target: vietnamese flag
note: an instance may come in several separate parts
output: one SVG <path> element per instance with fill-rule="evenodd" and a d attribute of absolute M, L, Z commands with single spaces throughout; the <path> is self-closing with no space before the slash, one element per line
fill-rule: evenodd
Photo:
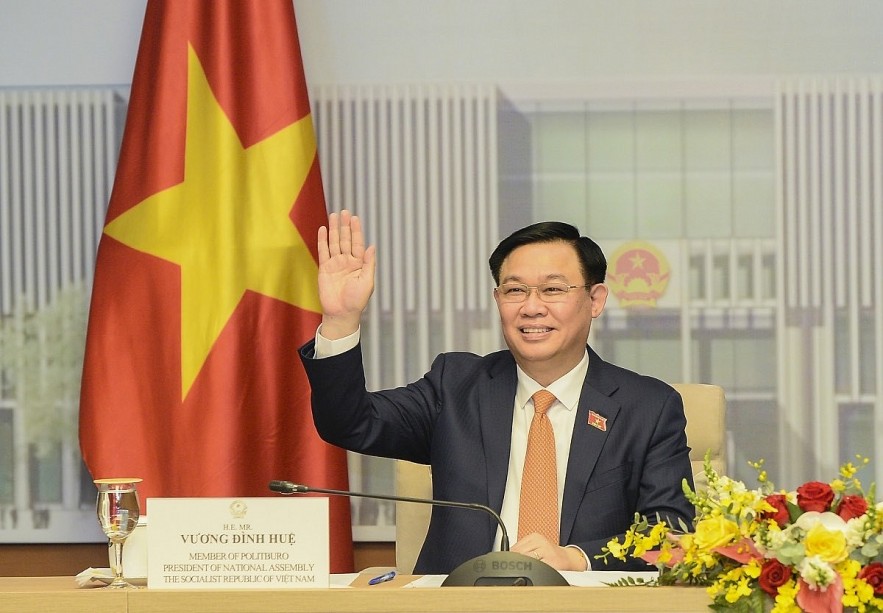
<path fill-rule="evenodd" d="M 314 335 L 319 322 L 316 233 L 327 217 L 292 0 L 148 0 L 118 168 L 97 257 L 81 393 L 80 440 L 83 457 L 93 477 L 141 477 L 140 497 L 267 496 L 269 480 L 284 479 L 324 488 L 347 489 L 346 455 L 320 440 L 312 423 L 309 386 L 296 352 L 299 346 Z M 331 497 L 331 572 L 349 572 L 353 566 L 349 500 Z"/>

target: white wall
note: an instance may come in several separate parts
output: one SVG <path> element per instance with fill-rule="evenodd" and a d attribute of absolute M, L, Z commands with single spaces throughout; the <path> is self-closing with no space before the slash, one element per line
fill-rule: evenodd
<path fill-rule="evenodd" d="M 127 84 L 131 82 L 146 0 L 0 0 L 0 86 L 82 86 Z"/>
<path fill-rule="evenodd" d="M 767 76 L 782 73 L 883 72 L 883 3 L 878 0 L 530 0 L 297 0 L 296 5 L 308 79 L 311 84 L 474 80 L 495 82 L 510 87 L 541 81 L 561 84 L 625 78 L 636 80 L 721 77 Z M 95 85 L 130 83 L 146 0 L 0 0 L 0 86 Z"/>
<path fill-rule="evenodd" d="M 567 81 L 616 76 L 658 76 L 771 73 L 875 71 L 883 67 L 883 42 L 878 25 L 883 22 L 883 3 L 876 1 L 843 2 L 830 0 L 465 0 L 425 1 L 298 0 L 298 11 L 303 45 L 313 82 L 354 82 L 476 79 L 508 83 L 531 80 Z"/>

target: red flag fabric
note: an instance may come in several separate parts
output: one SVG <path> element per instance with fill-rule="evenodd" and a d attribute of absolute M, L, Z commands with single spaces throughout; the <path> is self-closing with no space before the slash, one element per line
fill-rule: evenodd
<path fill-rule="evenodd" d="M 140 497 L 269 496 L 268 481 L 279 478 L 325 488 L 347 489 L 346 453 L 322 442 L 315 431 L 309 409 L 310 389 L 295 351 L 314 334 L 319 322 L 316 232 L 327 218 L 292 0 L 148 0 L 116 178 L 97 257 L 81 393 L 80 442 L 84 460 L 94 478 L 141 477 Z M 331 497 L 331 571 L 350 572 L 353 566 L 349 503 L 344 497 Z"/>

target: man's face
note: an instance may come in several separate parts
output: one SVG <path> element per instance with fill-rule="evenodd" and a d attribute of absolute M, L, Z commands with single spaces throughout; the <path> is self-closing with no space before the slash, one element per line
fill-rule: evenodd
<path fill-rule="evenodd" d="M 542 385 L 547 385 L 575 367 L 584 354 L 592 319 L 600 315 L 606 302 L 607 288 L 601 283 L 588 289 L 578 288 L 570 290 L 562 302 L 544 302 L 533 289 L 524 302 L 504 302 L 497 292 L 495 297 L 500 314 L 504 337 L 517 362 L 526 373 Z M 503 261 L 500 272 L 500 284 L 521 283 L 532 287 L 543 283 L 554 282 L 580 286 L 585 284 L 575 249 L 565 241 L 524 245 L 514 250 Z"/>

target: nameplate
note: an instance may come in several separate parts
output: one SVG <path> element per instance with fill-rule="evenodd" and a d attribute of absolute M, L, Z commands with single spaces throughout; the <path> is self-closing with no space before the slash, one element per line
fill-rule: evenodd
<path fill-rule="evenodd" d="M 152 498 L 148 500 L 149 518 L 147 529 L 148 559 L 148 588 L 177 589 L 283 588 L 328 587 L 330 576 L 329 549 L 329 510 L 327 498 Z"/>

